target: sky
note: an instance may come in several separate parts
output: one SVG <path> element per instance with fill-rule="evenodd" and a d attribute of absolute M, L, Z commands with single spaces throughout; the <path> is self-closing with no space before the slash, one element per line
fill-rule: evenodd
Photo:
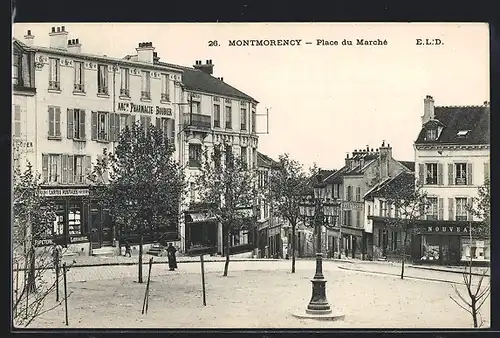
<path fill-rule="evenodd" d="M 48 46 L 50 27 L 64 25 L 70 39 L 79 38 L 83 52 L 118 57 L 133 54 L 139 42 L 152 42 L 162 62 L 191 66 L 197 60 L 213 60 L 215 77 L 223 77 L 225 82 L 259 100 L 257 126 L 259 133 L 259 151 L 275 159 L 281 154 L 286 153 L 303 164 L 305 169 L 315 164 L 324 169 L 340 169 L 348 152 L 368 146 L 375 149 L 385 142 L 391 144 L 394 159 L 414 161 L 413 143 L 420 130 L 425 95 L 433 95 L 436 106 L 464 105 L 482 105 L 484 101 L 489 101 L 489 26 L 484 23 L 439 24 L 435 23 L 358 23 L 272 23 L 155 24 L 147 23 L 24 23 L 14 25 L 14 37 L 22 40 L 28 29 L 35 35 L 35 45 Z M 300 46 L 229 46 L 230 40 L 245 40 L 278 39 L 301 40 Z M 356 45 L 357 39 L 388 41 L 381 45 Z M 417 45 L 417 39 L 428 40 L 432 45 Z M 329 45 L 317 43 L 317 39 L 339 43 Z M 343 39 L 352 41 L 352 45 L 342 45 Z M 217 41 L 217 46 L 209 46 L 209 41 Z M 266 109 L 270 116 L 266 122 Z"/>

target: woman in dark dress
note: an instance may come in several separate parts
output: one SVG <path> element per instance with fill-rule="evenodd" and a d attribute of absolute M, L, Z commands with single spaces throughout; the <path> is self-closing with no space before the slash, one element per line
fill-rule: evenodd
<path fill-rule="evenodd" d="M 175 254 L 177 250 L 176 248 L 172 246 L 172 243 L 169 243 L 169 245 L 167 248 L 167 252 L 169 269 L 170 271 L 174 271 L 177 267 L 176 257 Z"/>

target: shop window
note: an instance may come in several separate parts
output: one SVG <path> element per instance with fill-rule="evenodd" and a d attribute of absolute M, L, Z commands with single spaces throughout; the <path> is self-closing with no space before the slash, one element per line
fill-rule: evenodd
<path fill-rule="evenodd" d="M 83 219 L 82 214 L 82 204 L 80 203 L 72 203 L 69 205 L 68 214 L 68 227 L 69 235 L 72 236 L 77 236 L 82 234 L 82 223 Z"/>
<path fill-rule="evenodd" d="M 434 261 L 439 261 L 441 257 L 440 256 L 440 245 L 441 237 L 438 235 L 426 235 L 422 237 L 422 255 L 421 260 Z"/>
<path fill-rule="evenodd" d="M 54 235 L 63 235 L 64 233 L 65 216 L 66 216 L 65 212 L 65 208 L 64 204 L 57 204 L 55 214 L 56 212 L 56 219 L 54 223 L 54 226 L 53 231 Z"/>

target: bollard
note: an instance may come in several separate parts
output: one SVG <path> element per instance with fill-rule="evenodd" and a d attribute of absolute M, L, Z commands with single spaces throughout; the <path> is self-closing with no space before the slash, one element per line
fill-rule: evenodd
<path fill-rule="evenodd" d="M 67 270 L 66 263 L 67 262 L 63 263 L 63 275 L 64 289 L 64 293 L 65 311 L 65 323 L 67 327 L 69 324 L 68 319 L 68 315 L 67 296 Z"/>

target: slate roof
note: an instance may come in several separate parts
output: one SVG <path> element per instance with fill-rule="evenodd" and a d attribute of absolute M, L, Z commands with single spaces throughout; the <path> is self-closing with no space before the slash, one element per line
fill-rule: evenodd
<path fill-rule="evenodd" d="M 260 167 L 271 168 L 275 168 L 279 166 L 279 162 L 278 162 L 274 160 L 268 156 L 259 152 L 257 152 L 257 166 Z"/>
<path fill-rule="evenodd" d="M 386 191 L 390 188 L 396 186 L 402 186 L 407 187 L 413 191 L 415 188 L 415 177 L 414 173 L 402 172 L 394 177 L 390 177 L 382 181 L 377 184 L 364 195 L 363 199 L 372 199 L 375 197 L 383 197 Z"/>
<path fill-rule="evenodd" d="M 337 170 L 329 176 L 325 178 L 324 177 L 324 182 L 328 184 L 338 183 L 342 183 L 342 179 L 344 175 L 347 171 L 347 166 L 346 168 L 345 166 L 338 170 Z"/>
<path fill-rule="evenodd" d="M 415 162 L 409 161 L 397 161 L 407 168 L 413 172 L 415 171 Z"/>
<path fill-rule="evenodd" d="M 490 144 L 490 110 L 489 106 L 443 106 L 441 107 L 435 107 L 435 119 L 429 121 L 421 130 L 415 143 L 418 144 L 463 144 L 467 145 L 484 144 Z M 433 141 L 425 141 L 427 127 L 437 122 L 433 120 L 440 122 L 444 127 L 438 139 Z M 466 137 L 458 137 L 457 132 L 466 130 L 470 130 Z"/>
<path fill-rule="evenodd" d="M 190 90 L 203 92 L 242 99 L 258 103 L 258 101 L 252 97 L 233 87 L 227 83 L 200 70 L 189 67 L 167 63 L 161 62 L 155 62 L 155 64 L 162 65 L 168 67 L 176 68 L 183 71 L 183 84 Z"/>

